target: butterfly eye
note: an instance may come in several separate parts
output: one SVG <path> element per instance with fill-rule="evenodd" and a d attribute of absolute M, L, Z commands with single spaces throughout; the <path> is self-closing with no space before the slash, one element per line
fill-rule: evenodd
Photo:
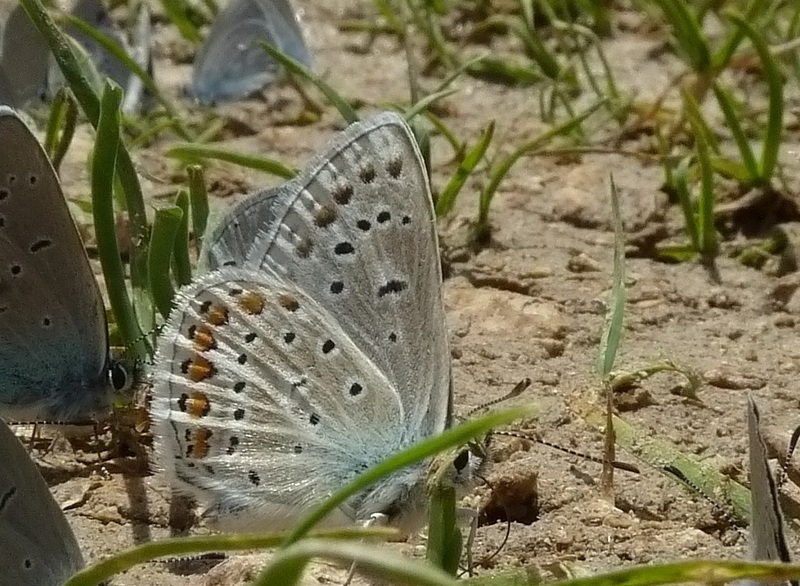
<path fill-rule="evenodd" d="M 454 460 L 453 465 L 455 468 L 457 473 L 461 473 L 465 469 L 469 462 L 469 449 L 463 449 Z"/>
<path fill-rule="evenodd" d="M 111 384 L 116 391 L 125 391 L 131 386 L 132 378 L 128 370 L 121 362 L 114 362 L 111 367 L 110 373 L 109 373 Z"/>

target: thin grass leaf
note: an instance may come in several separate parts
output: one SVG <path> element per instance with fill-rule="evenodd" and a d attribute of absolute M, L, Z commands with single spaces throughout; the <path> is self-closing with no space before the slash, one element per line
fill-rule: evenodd
<path fill-rule="evenodd" d="M 449 143 L 454 152 L 457 159 L 463 158 L 464 145 L 458 139 L 453 131 L 445 124 L 443 120 L 428 110 L 421 113 L 425 116 L 425 117 L 442 137 Z"/>
<path fill-rule="evenodd" d="M 704 117 L 694 94 L 688 88 L 681 88 L 681 93 L 684 98 L 684 106 L 687 111 L 686 113 L 688 118 L 693 121 L 692 125 L 693 133 L 697 141 L 697 134 L 702 134 L 702 138 L 705 143 L 715 154 L 719 154 L 721 151 L 717 136 L 707 123 Z"/>
<path fill-rule="evenodd" d="M 189 195 L 187 191 L 183 189 L 178 192 L 175 204 L 182 212 L 181 220 L 175 238 L 175 242 L 173 248 L 173 272 L 176 281 L 179 286 L 184 286 L 190 284 L 192 277 L 191 264 L 189 254 L 189 226 L 190 210 Z"/>
<path fill-rule="evenodd" d="M 641 566 L 587 577 L 552 582 L 550 586 L 658 586 L 664 584 L 671 584 L 695 582 L 700 583 L 722 583 L 747 578 L 762 582 L 768 582 L 797 579 L 800 575 L 800 565 L 786 564 L 770 562 L 720 561 L 684 561 L 670 563 Z"/>
<path fill-rule="evenodd" d="M 350 124 L 359 120 L 357 112 L 351 107 L 350 103 L 346 100 L 332 87 L 302 64 L 264 41 L 259 41 L 259 43 L 266 52 L 289 72 L 299 76 L 313 83 L 339 112 L 347 123 Z"/>
<path fill-rule="evenodd" d="M 700 174 L 700 191 L 697 208 L 697 221 L 699 245 L 698 250 L 706 262 L 711 262 L 718 249 L 716 231 L 714 221 L 714 173 L 711 161 L 710 147 L 707 141 L 707 130 L 696 103 L 690 92 L 683 90 L 683 95 L 689 120 L 693 130 Z"/>
<path fill-rule="evenodd" d="M 690 238 L 692 247 L 695 252 L 699 252 L 701 246 L 700 241 L 700 230 L 691 195 L 688 184 L 688 179 L 689 169 L 692 158 L 687 157 L 680 161 L 672 173 L 673 185 L 679 200 L 684 218 L 684 226 Z"/>
<path fill-rule="evenodd" d="M 432 93 L 436 94 L 446 89 L 459 77 L 468 71 L 469 68 L 489 57 L 491 53 L 487 53 L 473 58 L 462 63 L 447 76 Z"/>
<path fill-rule="evenodd" d="M 253 586 L 292 586 L 300 584 L 306 567 L 311 560 L 321 558 L 345 564 L 355 563 L 361 573 L 379 577 L 382 582 L 415 586 L 457 586 L 459 582 L 439 569 L 420 560 L 415 560 L 396 552 L 362 544 L 320 539 L 304 539 L 275 553 L 260 576 L 254 581 Z"/>
<path fill-rule="evenodd" d="M 506 85 L 521 87 L 532 85 L 542 80 L 543 76 L 538 70 L 500 58 L 486 56 L 478 61 L 471 61 L 466 67 L 467 73 L 476 78 Z"/>
<path fill-rule="evenodd" d="M 400 469 L 423 460 L 455 446 L 466 444 L 469 440 L 490 430 L 525 416 L 531 412 L 530 408 L 517 408 L 517 409 L 495 412 L 445 431 L 441 434 L 418 443 L 382 462 L 361 474 L 352 482 L 335 493 L 302 520 L 292 532 L 285 542 L 284 547 L 292 544 L 303 538 L 309 530 L 348 499 L 383 478 Z"/>
<path fill-rule="evenodd" d="M 440 486 L 432 493 L 429 505 L 428 526 L 426 549 L 426 559 L 435 566 L 452 576 L 458 573 L 462 549 L 462 534 L 457 524 L 456 503 L 456 493 L 453 486 Z"/>
<path fill-rule="evenodd" d="M 150 242 L 149 253 L 148 273 L 150 277 L 150 293 L 156 308 L 165 320 L 169 317 L 175 292 L 170 267 L 176 240 L 183 218 L 183 210 L 175 205 L 156 210 Z"/>
<path fill-rule="evenodd" d="M 482 135 L 478 141 L 468 153 L 456 170 L 453 176 L 442 191 L 436 203 L 436 213 L 437 217 L 443 217 L 451 212 L 456 199 L 463 186 L 474 170 L 477 165 L 484 156 L 493 136 L 495 125 L 494 121 L 492 121 Z"/>
<path fill-rule="evenodd" d="M 580 126 L 582 122 L 604 105 L 605 100 L 596 103 L 580 114 L 559 125 L 552 128 L 534 139 L 523 144 L 493 168 L 488 182 L 480 194 L 478 216 L 478 226 L 487 226 L 489 209 L 494 196 L 501 182 L 519 158 L 541 147 L 557 136 L 568 133 Z"/>
<path fill-rule="evenodd" d="M 449 88 L 433 94 L 428 95 L 416 102 L 407 110 L 402 114 L 407 121 L 412 119 L 422 112 L 426 111 L 431 105 L 444 98 L 450 95 L 457 93 L 459 89 L 453 88 Z"/>
<path fill-rule="evenodd" d="M 733 100 L 729 93 L 717 83 L 715 82 L 713 86 L 713 90 L 722 111 L 728 127 L 737 145 L 743 165 L 751 182 L 757 180 L 759 176 L 759 168 L 749 142 L 739 122 L 739 118 L 733 104 Z"/>
<path fill-rule="evenodd" d="M 134 567 L 160 558 L 185 556 L 213 552 L 231 552 L 273 548 L 278 546 L 286 536 L 282 533 L 265 533 L 261 534 L 239 534 L 195 536 L 165 539 L 145 543 L 131 548 L 95 563 L 71 577 L 63 586 L 96 586 L 107 581 L 115 575 L 127 571 Z M 354 528 L 318 531 L 313 534 L 319 538 L 345 540 L 365 538 L 386 538 L 396 534 L 396 531 L 383 528 Z"/>
<path fill-rule="evenodd" d="M 731 10 L 725 10 L 724 15 L 736 24 L 750 40 L 757 52 L 763 68 L 768 87 L 768 96 L 769 104 L 767 125 L 763 141 L 763 146 L 761 155 L 759 180 L 766 185 L 771 179 L 777 163 L 782 134 L 784 101 L 783 94 L 783 76 L 762 35 L 745 18 Z"/>
<path fill-rule="evenodd" d="M 92 210 L 98 250 L 109 299 L 117 327 L 126 347 L 136 348 L 138 354 L 143 356 L 145 351 L 142 333 L 135 318 L 125 282 L 125 275 L 116 235 L 113 201 L 113 189 L 119 141 L 120 104 L 122 99 L 122 90 L 110 82 L 106 82 L 101 103 L 95 146 L 93 151 L 91 176 Z"/>
<path fill-rule="evenodd" d="M 514 34 L 523 43 L 523 48 L 527 56 L 536 63 L 545 76 L 551 79 L 558 79 L 562 70 L 554 52 L 549 50 L 537 33 L 535 28 L 531 28 L 522 18 L 514 17 L 505 17 L 501 15 L 496 15 L 488 19 L 488 24 L 497 23 L 501 24 Z"/>
<path fill-rule="evenodd" d="M 49 117 L 46 142 L 48 146 L 47 151 L 53 166 L 57 173 L 73 139 L 77 123 L 78 110 L 75 100 L 66 88 L 61 88 L 58 93 L 62 98 L 58 107 L 54 103 Z"/>
<path fill-rule="evenodd" d="M 161 3 L 169 19 L 176 27 L 182 36 L 195 46 L 203 40 L 197 28 L 191 21 L 188 16 L 188 10 L 185 0 L 161 0 Z"/>
<path fill-rule="evenodd" d="M 206 228 L 209 215 L 209 206 L 203 168 L 198 165 L 190 165 L 187 169 L 191 210 L 191 215 L 196 251 L 198 255 L 202 248 L 202 241 Z"/>
<path fill-rule="evenodd" d="M 284 179 L 291 179 L 297 174 L 297 170 L 286 166 L 278 161 L 250 155 L 224 148 L 192 143 L 183 143 L 171 147 L 165 152 L 166 156 L 179 160 L 185 163 L 198 163 L 208 159 L 224 161 L 248 168 L 268 173 Z"/>
<path fill-rule="evenodd" d="M 744 32 L 740 27 L 736 27 L 736 29 L 728 36 L 723 45 L 712 57 L 712 67 L 719 71 L 725 69 L 745 36 Z M 745 10 L 744 15 L 746 21 L 751 22 L 755 22 L 758 17 L 763 16 L 764 4 L 763 0 L 750 0 L 749 4 Z"/>
<path fill-rule="evenodd" d="M 182 117 L 172 103 L 163 94 L 149 73 L 134 60 L 123 47 L 118 44 L 115 40 L 79 18 L 68 14 L 63 16 L 67 22 L 81 31 L 100 45 L 117 59 L 134 75 L 140 79 L 147 90 L 162 106 L 171 120 L 172 126 L 182 139 L 189 141 L 194 140 L 193 136 L 182 123 Z"/>
<path fill-rule="evenodd" d="M 618 192 L 612 174 L 610 176 L 612 219 L 614 233 L 613 275 L 612 279 L 611 302 L 601 339 L 598 369 L 601 380 L 605 380 L 613 369 L 621 339 L 624 314 L 626 292 L 625 287 L 625 237 L 619 204 Z"/>
<path fill-rule="evenodd" d="M 689 3 L 684 0 L 656 0 L 672 29 L 673 35 L 679 47 L 687 58 L 693 70 L 702 73 L 708 71 L 711 65 L 711 55 L 709 47 L 699 23 L 689 7 Z"/>
<path fill-rule="evenodd" d="M 43 147 L 48 157 L 52 159 L 61 126 L 63 125 L 66 111 L 66 103 L 68 99 L 68 89 L 61 86 L 54 96 L 51 103 L 45 137 L 43 143 Z"/>

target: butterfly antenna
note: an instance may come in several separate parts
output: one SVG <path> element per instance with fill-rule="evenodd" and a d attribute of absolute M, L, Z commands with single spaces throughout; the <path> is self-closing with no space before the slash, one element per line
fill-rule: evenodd
<path fill-rule="evenodd" d="M 574 456 L 600 464 L 605 463 L 602 458 L 588 454 L 547 441 L 538 436 L 538 434 L 527 432 L 519 432 L 502 430 L 500 431 L 494 431 L 493 434 L 502 436 L 513 437 L 538 443 L 552 449 Z M 640 471 L 636 465 L 614 460 L 612 464 L 614 468 L 638 474 Z"/>
<path fill-rule="evenodd" d="M 722 505 L 711 497 L 694 482 L 690 479 L 678 468 L 672 464 L 666 464 L 661 467 L 663 472 L 674 477 L 680 482 L 690 489 L 710 504 L 715 511 L 727 522 L 733 527 L 739 528 L 740 523 L 727 507 Z"/>
<path fill-rule="evenodd" d="M 512 390 L 505 395 L 482 404 L 470 410 L 463 418 L 468 420 L 476 414 L 488 408 L 516 397 L 526 390 L 531 384 L 531 378 L 525 378 L 516 384 Z"/>

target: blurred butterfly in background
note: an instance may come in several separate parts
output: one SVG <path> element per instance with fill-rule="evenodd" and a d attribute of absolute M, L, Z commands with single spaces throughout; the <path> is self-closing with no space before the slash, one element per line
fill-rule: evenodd
<path fill-rule="evenodd" d="M 17 4 L 10 13 L 2 28 L 2 51 L 0 55 L 0 103 L 17 108 L 22 108 L 29 104 L 50 99 L 64 84 L 64 80 L 44 40 L 27 15 L 21 5 Z M 130 72 L 123 62 L 73 24 L 63 28 L 75 42 L 73 46 L 84 74 L 97 90 L 102 90 L 102 79 L 107 76 L 125 90 L 123 112 L 130 114 L 136 113 L 146 106 L 141 80 Z M 151 70 L 150 40 L 150 14 L 146 5 L 141 2 L 131 34 L 131 44 L 126 43 L 120 30 L 111 19 L 101 0 L 78 0 L 73 7 L 72 15 L 90 25 L 122 48 L 142 69 Z"/>
<path fill-rule="evenodd" d="M 280 73 L 280 66 L 263 49 L 258 41 L 265 41 L 307 67 L 311 67 L 311 58 L 294 12 L 288 0 L 232 0 L 214 20 L 209 34 L 194 60 L 190 93 L 201 103 L 208 104 L 245 97 L 256 93 L 274 81 Z"/>

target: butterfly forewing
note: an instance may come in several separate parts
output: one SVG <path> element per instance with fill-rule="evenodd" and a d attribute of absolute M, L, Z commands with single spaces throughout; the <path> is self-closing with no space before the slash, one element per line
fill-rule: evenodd
<path fill-rule="evenodd" d="M 405 409 L 404 440 L 407 445 L 444 428 L 449 399 L 450 362 L 441 289 L 441 271 L 433 209 L 425 167 L 411 131 L 399 115 L 386 112 L 350 126 L 290 184 L 291 189 L 271 210 L 275 219 L 254 244 L 246 263 L 253 268 L 273 270 L 292 282 L 333 315 L 352 340 L 398 390 Z"/>
<path fill-rule="evenodd" d="M 172 454 L 164 462 L 169 474 L 201 497 L 211 498 L 216 513 L 230 517 L 253 515 L 253 521 L 296 519 L 298 514 L 317 504 L 360 473 L 399 450 L 398 439 L 402 437 L 403 405 L 385 375 L 357 348 L 330 313 L 316 303 L 305 291 L 271 272 L 226 268 L 206 275 L 182 292 L 160 340 L 153 411 L 161 454 Z"/>
<path fill-rule="evenodd" d="M 104 308 L 100 292 L 54 171 L 41 146 L 21 119 L 10 108 L 0 108 L 0 259 L 0 404 L 24 406 L 40 401 L 40 409 L 29 413 L 29 417 L 61 420 L 90 408 L 105 395 L 108 347 Z"/>

